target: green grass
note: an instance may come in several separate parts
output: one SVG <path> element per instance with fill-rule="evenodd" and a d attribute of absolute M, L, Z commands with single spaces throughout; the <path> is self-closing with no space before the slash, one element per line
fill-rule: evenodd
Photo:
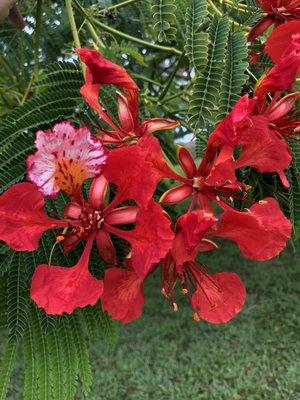
<path fill-rule="evenodd" d="M 203 321 L 197 324 L 193 321 L 186 299 L 179 299 L 179 311 L 175 314 L 160 294 L 159 275 L 152 276 L 144 289 L 148 300 L 142 318 L 128 326 L 120 326 L 118 343 L 114 348 L 108 347 L 103 343 L 96 343 L 93 348 L 94 381 L 92 391 L 87 400 L 153 400 L 183 400 L 188 399 L 225 400 L 269 400 L 300 399 L 300 314 L 299 310 L 300 280 L 300 263 L 299 254 L 291 254 L 287 252 L 281 257 L 266 263 L 254 263 L 242 259 L 232 247 L 223 247 L 216 252 L 205 256 L 205 261 L 209 266 L 211 271 L 225 270 L 238 272 L 247 286 L 248 295 L 245 310 L 227 325 L 219 326 L 209 325 Z"/>

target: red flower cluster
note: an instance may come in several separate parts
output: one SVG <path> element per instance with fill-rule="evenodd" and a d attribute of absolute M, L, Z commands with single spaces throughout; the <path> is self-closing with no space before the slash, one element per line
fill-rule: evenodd
<path fill-rule="evenodd" d="M 241 98 L 232 111 L 216 128 L 210 137 L 203 158 L 198 167 L 187 149 L 179 146 L 177 155 L 183 174 L 176 173 L 164 157 L 159 141 L 152 133 L 159 130 L 176 128 L 177 122 L 161 118 L 151 118 L 140 123 L 138 113 L 138 87 L 124 69 L 108 61 L 95 51 L 79 48 L 78 53 L 86 66 L 86 80 L 81 92 L 87 103 L 97 112 L 108 128 L 102 128 L 93 136 L 86 127 L 75 128 L 68 122 L 57 123 L 52 130 L 36 132 L 36 153 L 27 158 L 28 179 L 33 183 L 19 183 L 7 190 L 0 198 L 0 238 L 16 251 L 33 251 L 37 249 L 41 235 L 47 230 L 53 229 L 67 254 L 81 242 L 85 242 L 85 248 L 76 266 L 67 267 L 42 264 L 37 267 L 32 278 L 30 293 L 36 304 L 50 314 L 72 313 L 75 308 L 95 304 L 101 299 L 102 307 L 115 319 L 128 323 L 139 317 L 144 303 L 143 282 L 157 267 L 162 269 L 162 292 L 171 302 L 175 311 L 178 307 L 175 299 L 177 283 L 181 285 L 181 291 L 189 300 L 196 321 L 203 319 L 212 323 L 226 323 L 240 311 L 245 303 L 246 289 L 236 273 L 224 272 L 209 274 L 206 266 L 195 262 L 198 253 L 214 250 L 218 247 L 211 239 L 221 237 L 234 241 L 245 256 L 253 260 L 263 261 L 276 256 L 283 250 L 291 234 L 291 224 L 281 211 L 275 198 L 263 199 L 241 211 L 234 208 L 232 199 L 245 197 L 250 188 L 246 183 L 237 181 L 236 171 L 241 168 L 252 167 L 261 172 L 276 172 L 285 186 L 289 185 L 284 171 L 292 161 L 287 139 L 298 132 L 298 122 L 290 114 L 298 95 L 292 93 L 281 98 L 280 92 L 291 89 L 300 67 L 299 40 L 295 37 L 289 51 L 284 53 L 276 65 L 259 83 L 252 99 L 247 95 Z M 188 210 L 174 222 L 153 198 L 158 182 L 168 177 L 179 183 L 161 197 L 160 204 L 173 204 L 189 198 Z M 116 92 L 119 122 L 115 121 L 98 101 L 101 85 L 112 84 L 122 89 L 122 93 Z M 44 212 L 44 197 L 55 197 L 61 190 L 70 197 L 61 219 L 51 218 Z M 89 258 L 94 242 L 100 256 L 107 265 L 103 280 L 95 278 L 89 271 Z M 116 235 L 127 243 L 128 254 L 124 262 L 118 260 L 114 245 Z M 88 178 L 92 181 L 87 195 L 83 194 L 82 185 Z M 110 191 L 110 184 L 114 184 L 114 191 Z"/>

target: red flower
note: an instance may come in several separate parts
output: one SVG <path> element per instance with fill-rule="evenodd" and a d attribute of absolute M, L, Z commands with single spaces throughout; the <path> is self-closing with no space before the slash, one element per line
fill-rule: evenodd
<path fill-rule="evenodd" d="M 0 240 L 5 241 L 8 246 L 18 251 L 33 251 L 38 248 L 40 238 L 45 231 L 58 227 L 59 228 L 68 226 L 68 222 L 50 218 L 44 213 L 44 199 L 35 186 L 29 183 L 20 183 L 13 186 L 4 193 L 0 198 Z"/>
<path fill-rule="evenodd" d="M 160 200 L 161 203 L 170 204 L 174 204 L 187 198 L 192 195 L 192 200 L 190 209 L 197 204 L 206 211 L 213 213 L 213 209 L 211 205 L 211 201 L 216 199 L 220 196 L 228 199 L 235 193 L 244 190 L 244 185 L 237 181 L 235 176 L 234 165 L 231 155 L 227 156 L 226 152 L 218 152 L 218 149 L 213 145 L 208 147 L 198 168 L 197 168 L 191 155 L 188 150 L 182 147 L 178 147 L 177 157 L 180 165 L 186 177 L 178 176 L 172 178 L 182 183 L 164 193 Z"/>
<path fill-rule="evenodd" d="M 125 324 L 129 323 L 138 318 L 139 318 L 142 312 L 142 308 L 145 301 L 144 294 L 142 290 L 142 286 L 144 278 L 139 276 L 132 270 L 125 270 L 118 268 L 110 268 L 105 271 L 104 278 L 104 290 L 101 302 L 102 302 L 102 309 L 108 312 L 114 320 L 118 320 Z"/>
<path fill-rule="evenodd" d="M 189 212 L 180 217 L 177 223 L 176 234 L 171 251 L 164 261 L 163 268 L 162 293 L 173 303 L 174 308 L 176 311 L 175 292 L 176 282 L 179 280 L 182 286 L 182 293 L 188 295 L 192 309 L 196 311 L 194 317 L 196 321 L 203 319 L 211 323 L 226 323 L 236 315 L 242 308 L 245 302 L 246 294 L 245 288 L 238 275 L 231 273 L 226 273 L 208 274 L 206 266 L 198 267 L 194 262 L 198 252 L 211 250 L 217 247 L 216 245 L 205 238 L 212 234 L 216 218 L 206 213 L 202 209 L 197 211 Z"/>
<path fill-rule="evenodd" d="M 259 101 L 255 98 L 250 100 L 247 95 L 241 98 L 230 113 L 217 127 L 210 137 L 208 143 L 206 154 L 210 148 L 219 147 L 224 155 L 223 159 L 232 159 L 235 148 L 241 148 L 241 152 L 239 156 L 233 163 L 233 169 L 250 166 L 261 172 L 277 172 L 285 186 L 289 186 L 284 171 L 290 164 L 292 160 L 288 144 L 280 134 L 284 129 L 279 128 L 280 132 L 278 132 L 273 118 L 282 116 L 284 112 L 288 112 L 288 109 L 292 102 L 291 99 L 286 99 L 286 103 L 280 104 L 276 107 L 276 103 L 272 102 L 269 107 L 265 107 L 265 98 Z"/>
<path fill-rule="evenodd" d="M 136 142 L 140 137 L 162 130 L 172 129 L 178 126 L 178 122 L 162 118 L 154 118 L 146 119 L 141 125 L 139 122 L 138 108 L 139 104 L 138 95 L 139 88 L 136 84 L 123 68 L 113 63 L 106 59 L 96 51 L 83 48 L 76 50 L 81 59 L 86 65 L 86 80 L 85 84 L 81 89 L 81 93 L 86 101 L 93 109 L 97 111 L 101 119 L 111 127 L 110 131 L 99 129 L 99 135 L 105 144 L 114 144 L 118 146 L 124 146 Z M 101 85 L 112 84 L 118 86 L 124 90 L 124 95 L 118 92 L 116 93 L 120 126 L 111 118 L 106 110 L 99 104 L 98 97 Z"/>
<path fill-rule="evenodd" d="M 230 239 L 237 243 L 241 252 L 247 257 L 253 260 L 260 261 L 264 261 L 272 258 L 278 255 L 285 247 L 288 240 L 291 236 L 292 226 L 290 221 L 282 213 L 276 200 L 272 198 L 266 198 L 251 206 L 247 212 L 238 211 L 233 209 L 227 209 L 220 218 L 220 225 L 218 229 L 211 233 L 211 236 L 217 236 Z"/>
<path fill-rule="evenodd" d="M 94 239 L 94 235 L 90 235 L 86 247 L 80 259 L 76 265 L 72 267 L 64 267 L 45 264 L 39 265 L 35 271 L 31 281 L 30 294 L 32 300 L 34 300 L 38 307 L 42 308 L 49 314 L 59 314 L 66 313 L 71 314 L 75 308 L 82 307 L 89 305 L 95 305 L 101 296 L 103 291 L 103 282 L 97 279 L 90 274 L 88 267 L 90 253 Z"/>
<path fill-rule="evenodd" d="M 299 0 L 258 0 L 259 5 L 262 9 L 267 15 L 253 27 L 248 36 L 248 41 L 253 41 L 272 25 L 279 26 L 277 25 L 283 24 L 287 21 L 291 20 L 300 19 L 300 5 Z"/>

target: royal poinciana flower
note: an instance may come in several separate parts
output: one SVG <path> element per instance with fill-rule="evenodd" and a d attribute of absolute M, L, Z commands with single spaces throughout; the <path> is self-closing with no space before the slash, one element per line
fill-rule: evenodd
<path fill-rule="evenodd" d="M 273 24 L 277 26 L 281 24 L 285 24 L 287 21 L 300 19 L 300 4 L 299 0 L 256 0 L 262 9 L 267 15 L 253 27 L 248 36 L 248 41 L 253 41 L 264 32 Z"/>
<path fill-rule="evenodd" d="M 158 204 L 149 200 L 147 211 L 136 206 L 120 206 L 120 201 L 116 198 L 108 205 L 105 197 L 108 187 L 108 183 L 104 176 L 100 176 L 107 159 L 107 154 L 100 140 L 92 137 L 86 128 L 75 129 L 70 123 L 65 122 L 55 125 L 53 130 L 37 133 L 37 152 L 28 158 L 28 176 L 36 185 L 25 183 L 15 185 L 0 197 L 0 238 L 16 250 L 37 250 L 39 239 L 45 230 L 57 228 L 66 228 L 57 236 L 67 253 L 82 241 L 87 244 L 79 262 L 72 268 L 43 264 L 38 266 L 33 275 L 31 287 L 31 298 L 48 313 L 54 314 L 69 313 L 77 307 L 96 304 L 102 293 L 103 283 L 91 275 L 88 268 L 88 261 L 92 246 L 95 240 L 101 258 L 109 265 L 115 265 L 117 261 L 115 249 L 110 234 L 116 235 L 127 241 L 131 246 L 132 265 L 138 274 L 143 275 L 169 251 L 174 235 L 170 228 L 171 222 Z M 49 218 L 43 210 L 44 202 L 42 195 L 55 196 L 60 190 L 66 192 L 71 200 L 64 209 L 64 220 Z M 81 186 L 86 179 L 93 177 L 87 201 L 83 195 Z M 117 229 L 117 225 L 135 224 L 134 230 L 126 230 Z"/>
<path fill-rule="evenodd" d="M 110 128 L 109 130 L 99 129 L 98 134 L 104 143 L 119 146 L 125 146 L 132 143 L 136 143 L 142 136 L 151 134 L 157 131 L 172 129 L 178 126 L 178 122 L 169 119 L 161 118 L 151 118 L 144 120 L 141 124 L 139 121 L 139 99 L 138 95 L 139 89 L 137 85 L 134 81 L 128 74 L 125 69 L 104 58 L 101 54 L 93 50 L 83 48 L 77 50 L 82 62 L 86 64 L 86 71 L 85 84 L 81 89 L 81 93 L 88 104 L 98 113 L 100 117 Z M 124 93 L 116 92 L 119 123 L 115 121 L 109 114 L 109 110 L 105 110 L 98 100 L 99 93 L 103 85 L 114 85 L 123 89 Z"/>
<path fill-rule="evenodd" d="M 237 243 L 242 253 L 250 259 L 261 261 L 269 259 L 279 254 L 285 246 L 291 234 L 291 224 L 280 210 L 277 202 L 271 198 L 267 198 L 255 204 L 246 211 L 238 211 L 227 205 L 219 221 L 215 216 L 201 209 L 190 211 L 179 218 L 176 225 L 173 245 L 163 262 L 162 269 L 162 292 L 171 302 L 176 312 L 178 307 L 176 302 L 175 291 L 178 281 L 181 285 L 183 293 L 188 296 L 192 308 L 195 312 L 194 316 L 196 320 L 203 319 L 212 323 L 226 323 L 240 311 L 245 303 L 246 293 L 245 287 L 238 276 L 234 273 L 225 272 L 214 274 L 208 274 L 206 266 L 197 266 L 195 259 L 199 253 L 216 249 L 217 245 L 209 239 L 213 237 L 220 237 L 229 239 Z M 104 290 L 102 298 L 102 306 L 113 318 L 128 323 L 140 317 L 145 300 L 143 289 L 144 280 L 149 276 L 158 265 L 153 265 L 144 276 L 138 275 L 128 261 L 126 269 L 116 268 L 110 268 L 105 271 L 104 280 Z"/>
<path fill-rule="evenodd" d="M 294 100 L 288 98 L 284 99 L 282 104 L 277 105 L 276 100 L 268 107 L 265 106 L 265 100 L 261 101 L 256 98 L 251 99 L 245 94 L 236 104 L 230 113 L 223 119 L 210 136 L 208 142 L 207 149 L 214 148 L 218 148 L 224 159 L 232 159 L 235 149 L 240 148 L 241 151 L 238 157 L 233 161 L 234 169 L 250 166 L 256 169 L 260 172 L 277 172 L 284 186 L 290 186 L 284 172 L 289 166 L 292 160 L 289 147 L 285 139 L 282 134 L 285 131 L 281 129 L 276 129 L 276 120 L 282 118 L 288 112 L 288 108 Z"/>

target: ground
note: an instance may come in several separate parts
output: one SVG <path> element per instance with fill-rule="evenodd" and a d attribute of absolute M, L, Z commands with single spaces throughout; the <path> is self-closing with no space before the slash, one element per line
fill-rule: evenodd
<path fill-rule="evenodd" d="M 236 250 L 228 246 L 206 256 L 205 261 L 209 266 L 211 271 L 224 270 L 238 272 L 246 284 L 248 293 L 246 306 L 241 314 L 228 324 L 220 326 L 209 325 L 203 321 L 197 324 L 193 320 L 186 299 L 179 300 L 179 311 L 175 314 L 160 294 L 159 275 L 153 276 L 145 287 L 147 301 L 142 318 L 127 326 L 120 326 L 118 344 L 112 348 L 103 343 L 96 343 L 93 348 L 93 366 L 95 374 L 92 393 L 88 396 L 88 400 L 195 400 L 264 400 L 300 400 L 300 345 L 299 341 L 300 325 L 299 297 L 300 293 L 300 253 L 285 252 L 281 257 L 265 263 L 256 263 L 248 261 L 239 256 Z"/>

